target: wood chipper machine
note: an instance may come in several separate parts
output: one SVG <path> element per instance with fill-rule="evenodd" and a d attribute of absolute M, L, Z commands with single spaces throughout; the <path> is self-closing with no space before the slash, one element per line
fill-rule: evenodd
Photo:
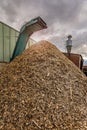
<path fill-rule="evenodd" d="M 36 17 L 38 18 L 35 18 L 25 24 L 21 27 L 19 36 L 17 41 L 16 44 L 15 48 L 13 52 L 12 57 L 10 60 L 11 61 L 17 56 L 21 54 L 25 49 L 27 42 L 29 38 L 34 32 L 44 29 L 48 28 L 47 27 L 46 23 L 43 21 L 41 17 Z"/>

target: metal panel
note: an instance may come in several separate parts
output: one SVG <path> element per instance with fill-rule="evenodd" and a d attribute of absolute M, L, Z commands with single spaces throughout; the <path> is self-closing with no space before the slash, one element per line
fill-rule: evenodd
<path fill-rule="evenodd" d="M 30 46 L 36 43 L 33 39 L 30 39 Z"/>
<path fill-rule="evenodd" d="M 0 23 L 0 62 L 9 62 L 12 56 L 16 43 L 17 39 L 18 39 L 19 33 L 18 31 L 5 24 L 1 22 Z"/>
<path fill-rule="evenodd" d="M 15 30 L 11 29 L 10 30 L 10 59 L 11 59 L 13 52 L 15 48 L 17 39 L 18 39 L 19 34 L 20 33 Z"/>
<path fill-rule="evenodd" d="M 16 41 L 16 37 L 15 34 L 16 36 L 15 30 L 11 29 L 10 30 L 10 58 L 11 58 L 15 47 Z"/>
<path fill-rule="evenodd" d="M 2 58 L 4 58 L 3 53 L 4 52 L 3 49 L 3 34 L 2 23 L 0 23 L 0 61 L 1 61 L 5 60 Z"/>
<path fill-rule="evenodd" d="M 4 61 L 7 62 L 10 60 L 10 34 L 9 33 L 10 31 L 8 26 L 4 25 L 4 44 L 3 42 L 4 46 Z"/>
<path fill-rule="evenodd" d="M 19 32 L 15 31 L 16 33 L 16 41 L 17 41 L 19 34 Z"/>
<path fill-rule="evenodd" d="M 30 37 L 27 43 L 26 48 L 26 49 L 30 47 L 32 45 L 36 43 L 37 42 L 32 39 Z"/>

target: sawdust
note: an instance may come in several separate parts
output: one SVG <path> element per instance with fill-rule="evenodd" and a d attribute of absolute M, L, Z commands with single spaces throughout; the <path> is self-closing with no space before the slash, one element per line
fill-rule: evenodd
<path fill-rule="evenodd" d="M 0 130 L 87 130 L 87 79 L 81 71 L 71 62 L 53 45 L 50 43 L 46 41 L 42 41 L 37 44 L 32 46 L 3 69 L 0 73 Z"/>
<path fill-rule="evenodd" d="M 3 68 L 9 63 L 6 63 L 0 62 L 0 72 L 2 69 Z"/>

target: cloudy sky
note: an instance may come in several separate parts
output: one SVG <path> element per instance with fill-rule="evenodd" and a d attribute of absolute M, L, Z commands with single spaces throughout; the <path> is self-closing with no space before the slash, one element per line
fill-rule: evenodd
<path fill-rule="evenodd" d="M 87 60 L 87 0 L 0 0 L 0 21 L 4 22 L 9 25 L 17 29 L 18 30 L 20 30 L 21 26 L 25 23 L 33 18 L 38 17 L 36 16 L 41 16 L 47 24 L 48 28 L 39 32 L 35 33 L 32 37 L 33 39 L 37 41 L 45 39 L 55 44 L 60 50 L 65 51 L 66 51 L 65 46 L 65 42 L 67 38 L 67 35 L 70 34 L 72 35 L 73 47 L 72 52 L 81 54 L 85 60 L 86 58 Z"/>

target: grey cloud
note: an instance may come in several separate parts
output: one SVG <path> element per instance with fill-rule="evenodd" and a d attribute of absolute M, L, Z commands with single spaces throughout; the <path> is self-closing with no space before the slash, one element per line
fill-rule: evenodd
<path fill-rule="evenodd" d="M 5 17 L 6 16 L 8 21 L 13 22 L 15 20 L 17 13 L 16 7 L 11 0 L 8 1 L 8 2 L 5 0 L 3 1 L 2 1 L 0 5 L 1 5 L 2 10 L 4 10 L 4 14 L 1 15 L 4 15 L 5 13 Z"/>
<path fill-rule="evenodd" d="M 9 20 L 13 18 L 14 21 L 14 17 L 17 15 L 19 16 L 21 13 L 20 7 L 21 9 L 22 7 L 25 13 L 25 15 L 27 14 L 32 15 L 32 17 L 35 15 L 40 15 L 44 18 L 45 18 L 48 24 L 51 25 L 55 22 L 58 22 L 67 23 L 73 20 L 74 22 L 74 20 L 78 14 L 80 9 L 81 9 L 81 6 L 83 1 L 81 0 L 54 0 L 55 1 L 47 0 L 5 0 L 3 1 L 7 1 L 8 4 L 7 5 L 3 4 L 6 3 L 2 1 L 1 4 L 2 8 L 4 9 L 6 14 L 7 14 Z"/>
<path fill-rule="evenodd" d="M 47 37 L 48 40 L 56 44 L 56 46 L 62 50 L 64 50 L 65 37 L 70 33 L 73 35 L 73 39 L 74 45 L 73 50 L 77 50 L 78 52 L 78 47 L 80 51 L 80 46 L 83 46 L 84 43 L 86 44 L 87 38 L 87 31 L 83 32 L 85 33 L 79 34 L 79 30 L 87 28 L 87 19 L 83 20 L 81 19 L 82 17 L 79 18 L 80 13 L 82 13 L 83 15 L 82 8 L 84 11 L 84 9 L 83 5 L 85 0 L 0 0 L 0 10 L 3 17 L 3 18 L 7 19 L 7 22 L 12 25 L 16 25 L 14 26 L 16 29 L 19 28 L 25 22 L 37 16 L 41 16 L 46 22 L 48 26 L 48 29 L 40 32 L 35 36 L 40 37 Z M 83 43 L 82 44 L 82 40 L 83 38 L 85 42 Z M 84 52 L 84 47 L 83 50 Z M 0 18 L 2 18 L 1 16 Z M 76 36 L 75 34 L 76 32 Z"/>

